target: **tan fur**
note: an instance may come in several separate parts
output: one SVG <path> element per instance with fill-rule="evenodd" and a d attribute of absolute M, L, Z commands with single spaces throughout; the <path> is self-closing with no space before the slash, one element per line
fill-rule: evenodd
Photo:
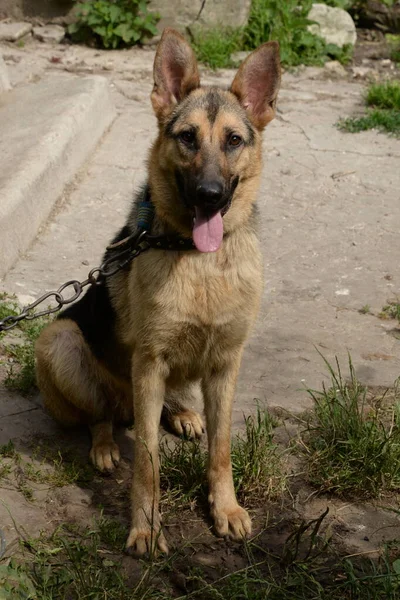
<path fill-rule="evenodd" d="M 96 358 L 76 323 L 68 319 L 56 321 L 43 332 L 36 346 L 38 377 L 46 407 L 57 419 L 66 424 L 87 423 L 91 428 L 93 440 L 91 459 L 101 470 L 110 470 L 119 462 L 119 451 L 112 437 L 112 423 L 129 419 L 134 412 L 136 433 L 132 490 L 132 525 L 127 545 L 138 556 L 155 548 L 167 552 L 167 545 L 161 530 L 159 511 L 158 427 L 162 413 L 176 433 L 199 437 L 203 430 L 202 417 L 184 407 L 200 393 L 204 399 L 210 456 L 208 470 L 210 508 L 217 534 L 239 539 L 251 531 L 248 513 L 238 505 L 233 486 L 230 453 L 230 428 L 232 403 L 244 345 L 257 314 L 262 290 L 262 264 L 260 248 L 251 218 L 261 170 L 261 130 L 270 118 L 279 84 L 271 75 L 270 87 L 261 99 L 251 88 L 254 71 L 259 78 L 262 71 L 259 61 L 267 56 L 267 68 L 277 57 L 277 47 L 265 44 L 249 58 L 250 72 L 240 69 L 231 91 L 218 91 L 221 108 L 212 121 L 202 103 L 208 91 L 199 87 L 197 67 L 191 49 L 179 34 L 167 29 L 160 43 L 155 62 L 152 101 L 160 126 L 159 135 L 151 151 L 149 165 L 149 182 L 152 201 L 156 210 L 155 231 L 173 231 L 191 237 L 191 218 L 183 204 L 177 200 L 178 191 L 174 173 L 177 168 L 188 169 L 194 174 L 210 172 L 226 179 L 240 176 L 231 205 L 223 220 L 226 236 L 216 253 L 151 251 L 142 254 L 132 263 L 128 276 L 123 271 L 109 279 L 107 285 L 116 317 L 116 335 L 125 353 L 119 358 L 122 366 L 118 373 Z M 178 132 L 190 125 L 198 128 L 199 148 L 194 157 L 165 132 L 164 125 L 177 109 L 177 118 L 173 126 Z M 246 137 L 245 109 L 254 127 L 254 142 L 237 152 L 225 152 L 224 147 L 227 128 Z M 179 113 L 181 103 L 187 96 L 190 100 Z"/>

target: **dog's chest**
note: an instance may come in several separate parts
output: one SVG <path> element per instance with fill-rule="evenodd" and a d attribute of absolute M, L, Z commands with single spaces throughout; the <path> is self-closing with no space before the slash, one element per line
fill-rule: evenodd
<path fill-rule="evenodd" d="M 171 266 L 168 276 L 161 284 L 155 295 L 157 305 L 162 313 L 169 319 L 177 323 L 192 323 L 197 326 L 219 326 L 226 324 L 239 317 L 246 318 L 246 314 L 257 299 L 260 286 L 260 274 L 257 269 L 246 261 L 237 262 L 222 260 L 213 255 L 204 257 L 199 255 L 191 256 L 185 255 Z"/>

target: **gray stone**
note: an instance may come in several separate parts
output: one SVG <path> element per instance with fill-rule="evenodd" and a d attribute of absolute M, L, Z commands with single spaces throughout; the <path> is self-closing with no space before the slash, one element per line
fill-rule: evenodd
<path fill-rule="evenodd" d="M 27 34 L 31 32 L 33 26 L 29 23 L 23 22 L 4 22 L 0 24 L 0 41 L 16 41 Z"/>
<path fill-rule="evenodd" d="M 345 45 L 349 44 L 354 45 L 357 38 L 356 30 L 354 22 L 350 15 L 345 10 L 338 8 L 333 8 L 324 4 L 313 4 L 308 16 L 308 20 L 316 22 L 308 26 L 308 30 L 312 33 L 321 37 L 329 44 L 334 44 L 342 48 Z"/>
<path fill-rule="evenodd" d="M 251 52 L 243 51 L 239 51 L 231 54 L 231 59 L 235 64 L 240 63 L 245 60 L 250 53 Z"/>
<path fill-rule="evenodd" d="M 7 68 L 0 52 L 0 93 L 5 92 L 3 91 L 8 91 L 11 89 L 11 85 L 9 79 Z"/>
<path fill-rule="evenodd" d="M 75 3 L 74 0 L 0 0 L 1 7 L 1 13 L 8 17 L 16 19 L 23 19 L 24 17 L 35 18 L 39 17 L 42 20 L 50 19 L 54 22 L 54 19 L 62 19 L 64 22 L 69 13 L 73 12 Z"/>
<path fill-rule="evenodd" d="M 33 32 L 34 37 L 43 42 L 58 43 L 64 38 L 65 34 L 65 30 L 62 26 L 56 25 L 46 25 L 48 26 L 34 27 Z"/>
<path fill-rule="evenodd" d="M 326 74 L 335 78 L 340 78 L 347 77 L 347 71 L 339 61 L 330 61 L 326 63 L 324 67 Z"/>
<path fill-rule="evenodd" d="M 85 160 L 115 116 L 115 110 L 110 98 L 108 82 L 102 77 L 77 78 L 60 75 L 52 75 L 36 84 L 18 87 L 7 94 L 0 108 L 1 135 L 0 140 L 0 277 L 10 268 L 21 252 L 25 251 L 35 237 L 40 226 L 62 194 L 65 187 Z"/>
<path fill-rule="evenodd" d="M 222 25 L 225 26 L 238 27 L 244 25 L 248 17 L 250 6 L 250 0 L 231 0 L 207 1 L 203 4 L 203 0 L 171 0 L 167 3 L 163 0 L 150 0 L 149 7 L 153 12 L 157 12 L 162 16 L 158 26 L 160 31 L 166 26 L 171 26 L 183 31 L 186 27 L 194 24 L 207 27 Z"/>

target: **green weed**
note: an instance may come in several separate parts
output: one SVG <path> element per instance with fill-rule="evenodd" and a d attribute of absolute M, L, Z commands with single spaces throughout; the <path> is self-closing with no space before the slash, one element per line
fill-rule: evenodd
<path fill-rule="evenodd" d="M 368 88 L 366 96 L 366 105 L 376 108 L 394 110 L 400 111 L 400 81 L 390 81 L 383 83 L 377 83 L 373 84 Z"/>
<path fill-rule="evenodd" d="M 397 301 L 390 301 L 381 309 L 383 310 L 379 313 L 379 317 L 383 319 L 395 319 L 400 322 L 400 303 Z"/>
<path fill-rule="evenodd" d="M 176 443 L 172 444 L 165 440 L 160 443 L 160 485 L 167 493 L 166 497 L 169 505 L 179 500 L 180 503 L 187 503 L 197 501 L 205 502 L 207 495 L 207 491 L 205 482 L 207 458 L 207 453 L 198 440 L 192 441 L 181 439 Z"/>
<path fill-rule="evenodd" d="M 361 314 L 369 314 L 371 311 L 370 306 L 367 304 L 366 304 L 360 308 L 358 312 Z"/>
<path fill-rule="evenodd" d="M 331 378 L 331 385 L 328 389 L 324 384 L 321 391 L 307 390 L 314 402 L 314 409 L 303 437 L 308 463 L 310 481 L 322 491 L 334 492 L 340 495 L 354 495 L 358 497 L 377 497 L 382 493 L 400 489 L 400 406 L 395 389 L 396 403 L 389 409 L 383 407 L 383 398 L 371 400 L 367 399 L 367 388 L 358 381 L 349 356 L 350 381 L 344 381 L 339 364 L 336 359 L 336 370 L 324 359 Z"/>
<path fill-rule="evenodd" d="M 126 528 L 117 520 L 106 517 L 102 514 L 96 522 L 100 538 L 102 542 L 116 550 L 122 551 L 126 542 L 127 532 Z"/>
<path fill-rule="evenodd" d="M 395 81 L 378 84 L 374 84 L 369 87 L 364 100 L 369 108 L 365 116 L 342 119 L 337 124 L 339 128 L 350 133 L 354 133 L 370 129 L 376 129 L 396 136 L 400 136 L 400 83 Z"/>
<path fill-rule="evenodd" d="M 102 544 L 97 530 L 92 528 L 84 530 L 73 529 L 73 535 L 65 528 L 60 528 L 47 540 L 43 535 L 40 539 L 26 541 L 24 545 L 31 555 L 32 569 L 26 566 L 24 570 L 30 578 L 36 595 L 32 597 L 44 600 L 73 599 L 120 600 L 130 597 L 120 566 L 116 561 L 108 557 L 106 552 L 102 552 Z"/>
<path fill-rule="evenodd" d="M 308 14 L 313 4 L 312 0 L 304 0 L 300 2 L 293 0 L 282 2 L 278 0 L 253 0 L 251 7 L 248 23 L 244 28 L 243 37 L 244 48 L 250 50 L 254 49 L 264 42 L 270 40 L 279 40 L 282 65 L 295 66 L 300 64 L 311 65 L 323 65 L 330 57 L 347 63 L 351 56 L 351 47 L 341 49 L 331 44 L 327 44 L 324 40 L 308 31 L 307 27 L 311 23 L 308 19 Z"/>
<path fill-rule="evenodd" d="M 40 317 L 34 320 L 21 320 L 13 330 L 19 338 L 17 342 L 3 345 L 5 352 L 12 361 L 7 363 L 7 370 L 4 384 L 8 389 L 19 392 L 24 395 L 27 395 L 33 391 L 36 385 L 35 366 L 34 344 L 43 329 L 53 319 L 50 317 Z M 0 294 L 0 320 L 9 315 L 16 315 L 20 313 L 21 309 L 14 297 L 11 297 L 6 294 Z"/>
<path fill-rule="evenodd" d="M 390 34 L 386 34 L 386 36 L 385 37 L 390 47 L 391 53 L 391 60 L 396 63 L 400 63 L 400 35 Z"/>
<path fill-rule="evenodd" d="M 0 446 L 0 456 L 4 458 L 13 458 L 17 456 L 17 453 L 14 444 L 12 440 L 11 440 L 6 444 Z"/>
<path fill-rule="evenodd" d="M 233 441 L 231 454 L 234 484 L 238 496 L 242 502 L 246 504 L 258 502 L 262 499 L 275 497 L 284 491 L 286 483 L 281 453 L 273 440 L 274 430 L 279 423 L 265 410 L 258 408 L 255 416 L 252 415 L 245 417 L 245 430 L 243 434 L 239 433 Z"/>
<path fill-rule="evenodd" d="M 100 47 L 115 49 L 122 46 L 131 46 L 157 34 L 156 24 L 159 18 L 157 15 L 148 11 L 147 0 L 99 0 L 84 2 L 78 1 L 78 9 L 76 13 L 77 21 L 68 27 L 68 31 L 74 41 L 93 41 Z"/>
<path fill-rule="evenodd" d="M 182 553 L 177 552 L 168 557 L 162 557 L 147 564 L 143 563 L 132 578 L 130 563 L 125 570 L 121 555 L 116 554 L 113 539 L 105 540 L 97 521 L 86 528 L 68 525 L 58 528 L 49 538 L 43 534 L 38 538 L 27 539 L 23 543 L 23 558 L 0 565 L 0 600 L 11 600 L 90 600 L 166 600 L 202 597 L 206 600 L 307 600 L 394 600 L 400 591 L 400 569 L 399 548 L 395 545 L 385 546 L 378 560 L 360 560 L 341 557 L 330 544 L 322 530 L 327 511 L 317 518 L 296 525 L 281 549 L 272 551 L 265 542 L 269 532 L 263 531 L 250 541 L 244 542 L 241 555 L 244 566 L 239 569 L 210 572 L 199 566 L 191 566 L 190 552 L 185 559 L 186 566 L 182 566 Z M 171 583 L 183 567 L 186 592 L 182 594 Z"/>
<path fill-rule="evenodd" d="M 393 110 L 384 111 L 379 109 L 373 109 L 375 110 L 367 111 L 367 115 L 358 118 L 350 117 L 352 118 L 341 119 L 338 123 L 338 128 L 349 133 L 356 133 L 372 129 L 376 129 L 382 132 L 389 133 L 399 137 L 400 133 L 400 113 Z"/>
<path fill-rule="evenodd" d="M 242 28 L 235 29 L 219 27 L 205 32 L 199 31 L 193 35 L 194 41 L 194 46 L 198 59 L 213 68 L 232 67 L 231 53 L 240 50 L 253 50 L 263 43 L 270 40 L 279 40 L 281 61 L 284 66 L 294 66 L 302 64 L 311 65 L 323 65 L 328 59 L 334 59 L 346 64 L 352 57 L 352 46 L 341 48 L 332 44 L 328 44 L 321 38 L 308 31 L 307 27 L 311 23 L 307 17 L 312 5 L 312 0 L 304 0 L 300 2 L 293 0 L 282 2 L 278 0 L 252 0 L 250 13 L 247 25 Z"/>
<path fill-rule="evenodd" d="M 241 31 L 238 29 L 218 27 L 219 28 L 212 28 L 206 31 L 200 29 L 193 37 L 193 47 L 199 60 L 213 69 L 230 67 L 234 66 L 231 59 L 231 54 L 240 49 L 241 43 Z"/>
<path fill-rule="evenodd" d="M 256 415 L 245 417 L 245 432 L 236 436 L 233 440 L 231 453 L 232 461 L 233 478 L 236 492 L 241 502 L 248 504 L 277 496 L 285 487 L 285 475 L 280 453 L 277 447 L 273 442 L 273 430 L 277 424 L 267 411 L 258 408 Z M 189 441 L 182 439 L 176 444 L 172 445 L 167 442 L 163 442 L 160 447 L 161 467 L 161 486 L 169 492 L 168 501 L 179 498 L 182 503 L 182 495 L 185 502 L 199 501 L 205 502 L 207 497 L 206 476 L 206 467 L 208 459 L 208 454 L 199 441 Z"/>

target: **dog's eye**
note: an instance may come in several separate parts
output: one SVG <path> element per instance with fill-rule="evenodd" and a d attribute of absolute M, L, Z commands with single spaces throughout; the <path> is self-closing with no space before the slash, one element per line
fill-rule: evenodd
<path fill-rule="evenodd" d="M 194 143 L 195 139 L 195 134 L 193 131 L 187 130 L 189 131 L 184 131 L 179 134 L 179 138 L 187 145 L 191 145 Z"/>
<path fill-rule="evenodd" d="M 240 146 L 242 142 L 242 138 L 238 135 L 234 134 L 232 134 L 229 138 L 228 142 L 230 146 L 235 147 L 236 147 Z"/>

